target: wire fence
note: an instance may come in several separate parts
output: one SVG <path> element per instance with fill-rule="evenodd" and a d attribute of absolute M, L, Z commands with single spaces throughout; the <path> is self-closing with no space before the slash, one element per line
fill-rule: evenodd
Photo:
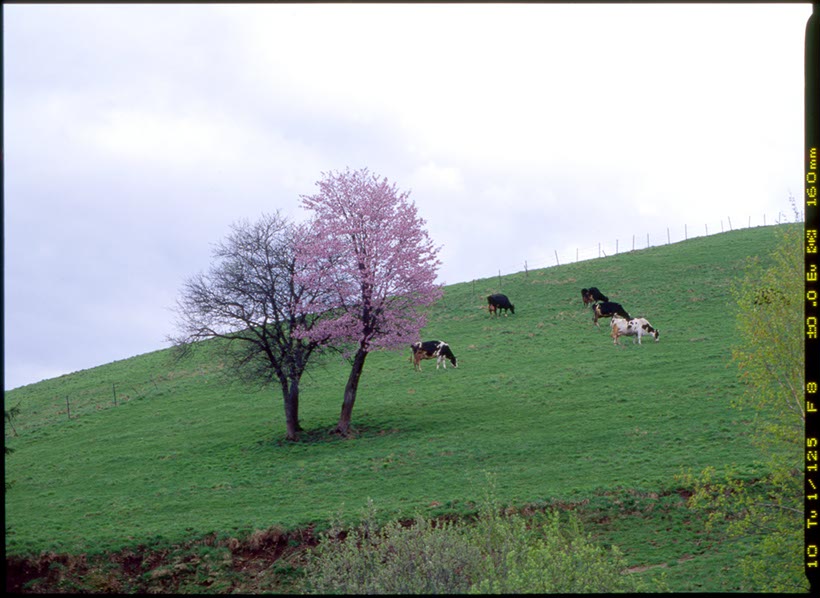
<path fill-rule="evenodd" d="M 115 382 L 98 382 L 82 385 L 63 392 L 37 392 L 35 387 L 23 388 L 12 395 L 11 406 L 24 404 L 25 408 L 18 416 L 6 418 L 5 437 L 17 436 L 21 433 L 30 432 L 44 426 L 75 420 L 102 410 L 118 407 L 132 400 L 163 394 L 154 377 L 140 383 L 129 381 L 128 385 Z M 84 378 L 83 372 L 77 372 L 77 376 Z"/>
<path fill-rule="evenodd" d="M 517 266 L 510 265 L 505 268 L 499 268 L 498 274 L 518 272 L 569 264 L 659 246 L 741 229 L 782 224 L 801 221 L 796 213 L 791 219 L 783 212 L 779 212 L 775 217 L 764 215 L 754 220 L 751 216 L 736 221 L 729 217 L 723 220 L 697 225 L 682 224 L 674 227 L 668 226 L 664 229 L 656 229 L 651 232 L 630 235 L 597 242 L 594 246 L 557 249 L 553 249 L 551 253 L 545 253 L 532 259 L 526 259 Z"/>
<path fill-rule="evenodd" d="M 204 379 L 206 384 L 211 376 L 223 369 L 222 362 L 209 364 L 193 363 L 177 369 L 170 357 L 168 363 L 158 363 L 158 368 L 169 368 L 152 374 L 117 371 L 101 375 L 100 368 L 110 368 L 112 364 L 108 364 L 70 374 L 13 390 L 6 396 L 7 410 L 20 404 L 21 412 L 11 418 L 5 418 L 5 438 L 32 432 L 43 427 L 75 421 L 103 410 L 120 407 L 132 401 L 160 397 L 176 393 L 192 379 Z"/>

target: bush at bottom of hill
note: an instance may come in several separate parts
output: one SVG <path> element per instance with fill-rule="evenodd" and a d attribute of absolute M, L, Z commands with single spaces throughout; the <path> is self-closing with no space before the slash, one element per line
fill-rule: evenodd
<path fill-rule="evenodd" d="M 306 564 L 303 591 L 310 593 L 408 594 L 457 593 L 525 593 L 636 592 L 648 590 L 638 577 L 627 573 L 624 557 L 615 546 L 608 550 L 594 544 L 582 530 L 580 522 L 573 513 L 563 514 L 555 511 L 528 516 L 504 512 L 497 507 L 485 506 L 473 523 L 430 520 L 419 515 L 409 526 L 393 521 L 380 527 L 376 523 L 376 513 L 371 500 L 359 527 L 346 533 L 336 524 L 324 535 Z"/>

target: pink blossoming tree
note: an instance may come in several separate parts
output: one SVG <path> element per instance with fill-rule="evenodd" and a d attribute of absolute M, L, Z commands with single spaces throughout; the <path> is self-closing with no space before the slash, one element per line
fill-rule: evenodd
<path fill-rule="evenodd" d="M 348 434 L 359 381 L 367 355 L 376 348 L 393 349 L 414 343 L 427 320 L 423 309 L 442 297 L 442 288 L 434 282 L 440 262 L 436 259 L 439 248 L 434 246 L 424 227 L 425 221 L 419 217 L 414 203 L 408 199 L 410 192 L 399 192 L 396 186 L 364 169 L 352 171 L 348 168 L 345 172 L 322 173 L 323 178 L 317 182 L 318 193 L 301 197 L 302 206 L 312 213 L 310 224 L 311 237 L 297 246 L 300 283 L 314 292 L 305 295 L 313 298 L 310 305 L 301 306 L 302 311 L 324 315 L 311 329 L 301 333 L 308 338 L 329 339 L 331 344 L 347 347 L 352 360 L 352 368 L 345 388 L 342 410 L 336 431 L 344 436 Z"/>

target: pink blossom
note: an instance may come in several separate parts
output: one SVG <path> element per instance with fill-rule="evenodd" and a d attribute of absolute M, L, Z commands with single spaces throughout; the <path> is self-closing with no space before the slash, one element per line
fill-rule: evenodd
<path fill-rule="evenodd" d="M 301 197 L 303 207 L 312 212 L 308 234 L 296 249 L 300 284 L 319 292 L 308 293 L 314 300 L 300 307 L 310 313 L 325 314 L 321 321 L 304 334 L 314 339 L 326 339 L 330 342 L 353 343 L 366 352 L 376 348 L 395 348 L 415 341 L 426 320 L 423 309 L 442 297 L 442 288 L 434 283 L 440 262 L 437 258 L 438 247 L 433 246 L 408 192 L 401 192 L 385 178 L 381 179 L 365 170 L 324 173 L 316 194 Z"/>

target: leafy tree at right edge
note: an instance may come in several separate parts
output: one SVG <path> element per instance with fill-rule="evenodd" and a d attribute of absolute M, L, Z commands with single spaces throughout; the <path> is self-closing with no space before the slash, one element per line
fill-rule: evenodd
<path fill-rule="evenodd" d="M 756 538 L 752 549 L 738 564 L 748 591 L 805 592 L 809 589 L 803 566 L 803 447 L 805 442 L 804 367 L 803 318 L 803 227 L 798 224 L 777 227 L 778 245 L 764 265 L 759 258 L 751 259 L 745 272 L 734 285 L 733 294 L 737 309 L 737 339 L 731 356 L 739 371 L 739 378 L 744 384 L 744 394 L 732 404 L 750 420 L 749 439 L 765 454 L 766 479 L 753 483 L 742 479 L 732 471 L 727 471 L 721 479 L 710 466 L 697 477 L 683 476 L 695 489 L 689 505 L 708 512 L 707 529 L 723 526 L 733 538 Z"/>

